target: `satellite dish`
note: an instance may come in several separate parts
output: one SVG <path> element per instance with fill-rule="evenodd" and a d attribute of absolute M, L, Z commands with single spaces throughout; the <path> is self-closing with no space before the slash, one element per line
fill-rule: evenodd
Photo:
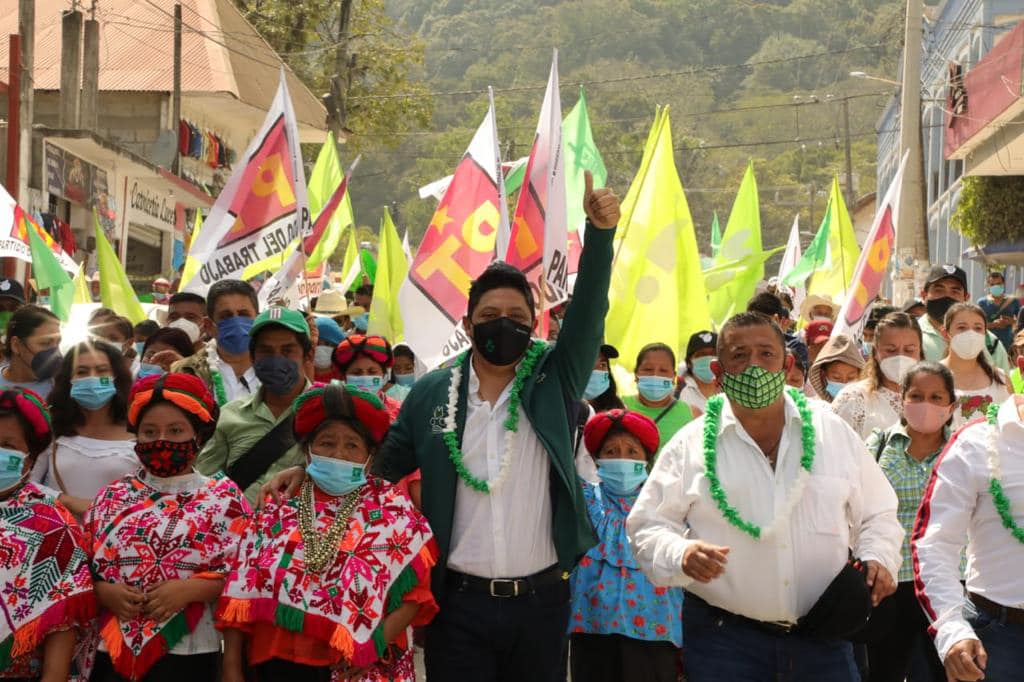
<path fill-rule="evenodd" d="M 162 130 L 153 145 L 149 156 L 151 162 L 155 165 L 170 169 L 174 161 L 178 146 L 178 136 L 176 132 L 171 130 Z"/>

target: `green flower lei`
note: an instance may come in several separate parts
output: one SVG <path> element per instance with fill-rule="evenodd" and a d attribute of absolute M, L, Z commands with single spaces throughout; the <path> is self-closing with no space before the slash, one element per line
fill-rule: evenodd
<path fill-rule="evenodd" d="M 227 397 L 222 375 L 217 366 L 217 358 L 216 341 L 212 341 L 213 347 L 207 346 L 206 351 L 207 355 L 206 360 L 211 379 L 215 401 L 220 408 L 227 403 Z"/>
<path fill-rule="evenodd" d="M 544 341 L 533 341 L 525 354 L 516 371 L 509 397 L 509 414 L 503 425 L 507 433 L 517 433 L 520 414 L 521 392 L 527 380 L 532 373 L 540 357 L 548 346 Z M 446 429 L 443 433 L 442 438 L 447 447 L 450 460 L 454 466 L 458 475 L 467 486 L 479 492 L 487 494 L 491 493 L 491 484 L 487 481 L 473 476 L 466 467 L 458 436 L 454 429 Z M 508 438 L 507 436 L 505 453 L 499 480 L 503 478 L 508 462 Z M 459 356 L 453 365 L 454 368 L 461 368 L 469 351 Z M 454 409 L 449 405 L 449 417 L 454 423 Z"/>
<path fill-rule="evenodd" d="M 1024 544 L 1024 530 L 1015 521 L 1011 508 L 1011 504 L 1005 493 L 999 478 L 989 465 L 991 477 L 989 485 L 989 491 L 992 496 L 994 505 L 1003 524 L 1018 542 Z M 992 430 L 991 440 L 989 446 L 994 451 L 998 446 L 998 432 L 997 419 L 1000 405 L 995 403 L 989 406 L 987 413 L 987 420 Z M 998 457 L 998 452 L 989 452 L 990 462 L 993 456 Z"/>
<path fill-rule="evenodd" d="M 737 510 L 729 504 L 727 496 L 721 485 L 717 469 L 717 445 L 722 407 L 725 399 L 723 395 L 716 395 L 707 400 L 703 437 L 705 474 L 709 482 L 711 495 L 723 515 L 730 524 L 756 539 L 760 539 L 763 532 L 762 528 L 742 518 Z M 796 405 L 802 420 L 802 438 L 803 452 L 800 462 L 801 468 L 809 474 L 815 457 L 815 445 L 816 435 L 812 420 L 813 416 L 807 404 L 806 397 L 796 389 L 790 388 L 786 390 Z"/>

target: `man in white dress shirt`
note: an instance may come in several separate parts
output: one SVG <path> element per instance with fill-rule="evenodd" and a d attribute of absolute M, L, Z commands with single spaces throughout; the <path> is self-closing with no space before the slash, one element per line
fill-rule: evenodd
<path fill-rule="evenodd" d="M 982 421 L 966 427 L 956 435 L 938 461 L 920 507 L 911 545 L 918 598 L 932 625 L 936 647 L 950 680 L 999 682 L 1024 679 L 1024 530 L 1024 398 L 1015 395 L 998 407 L 994 425 Z M 966 593 L 960 581 L 961 550 L 967 545 Z M 999 502 L 992 494 L 996 486 L 1002 493 Z"/>
<path fill-rule="evenodd" d="M 684 607 L 687 673 L 690 682 L 776 679 L 858 681 L 850 644 L 797 625 L 847 565 L 850 551 L 862 560 L 873 605 L 894 591 L 903 533 L 896 516 L 897 496 L 859 438 L 843 421 L 817 404 L 800 399 L 801 407 L 783 389 L 792 358 L 786 354 L 782 330 L 766 316 L 747 312 L 730 319 L 719 334 L 718 361 L 712 366 L 726 397 L 701 418 L 687 425 L 663 450 L 626 523 L 630 541 L 641 568 L 657 586 L 683 586 L 687 591 Z M 802 411 L 813 430 L 812 449 L 805 449 Z M 717 500 L 712 497 L 712 479 L 716 480 Z"/>

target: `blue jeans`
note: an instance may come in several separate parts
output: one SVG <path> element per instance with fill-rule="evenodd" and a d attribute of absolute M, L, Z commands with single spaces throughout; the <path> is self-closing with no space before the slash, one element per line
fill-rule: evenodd
<path fill-rule="evenodd" d="M 988 658 L 987 666 L 984 672 L 986 682 L 1004 682 L 1020 680 L 1024 669 L 1024 625 L 1006 623 L 1004 619 L 997 618 L 986 613 L 981 613 L 968 619 L 985 648 Z"/>
<path fill-rule="evenodd" d="M 688 594 L 684 602 L 685 661 L 688 682 L 846 682 L 859 682 L 860 677 L 854 662 L 852 645 L 845 641 L 817 639 L 799 635 L 774 635 L 721 610 L 712 607 Z"/>

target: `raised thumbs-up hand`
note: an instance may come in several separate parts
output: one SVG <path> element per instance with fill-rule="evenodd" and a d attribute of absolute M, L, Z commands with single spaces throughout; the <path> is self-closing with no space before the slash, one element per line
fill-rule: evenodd
<path fill-rule="evenodd" d="M 600 188 L 595 190 L 593 186 L 593 177 L 591 171 L 585 171 L 585 181 L 584 210 L 591 224 L 598 229 L 613 229 L 617 226 L 620 216 L 620 208 L 619 199 L 611 188 Z"/>

